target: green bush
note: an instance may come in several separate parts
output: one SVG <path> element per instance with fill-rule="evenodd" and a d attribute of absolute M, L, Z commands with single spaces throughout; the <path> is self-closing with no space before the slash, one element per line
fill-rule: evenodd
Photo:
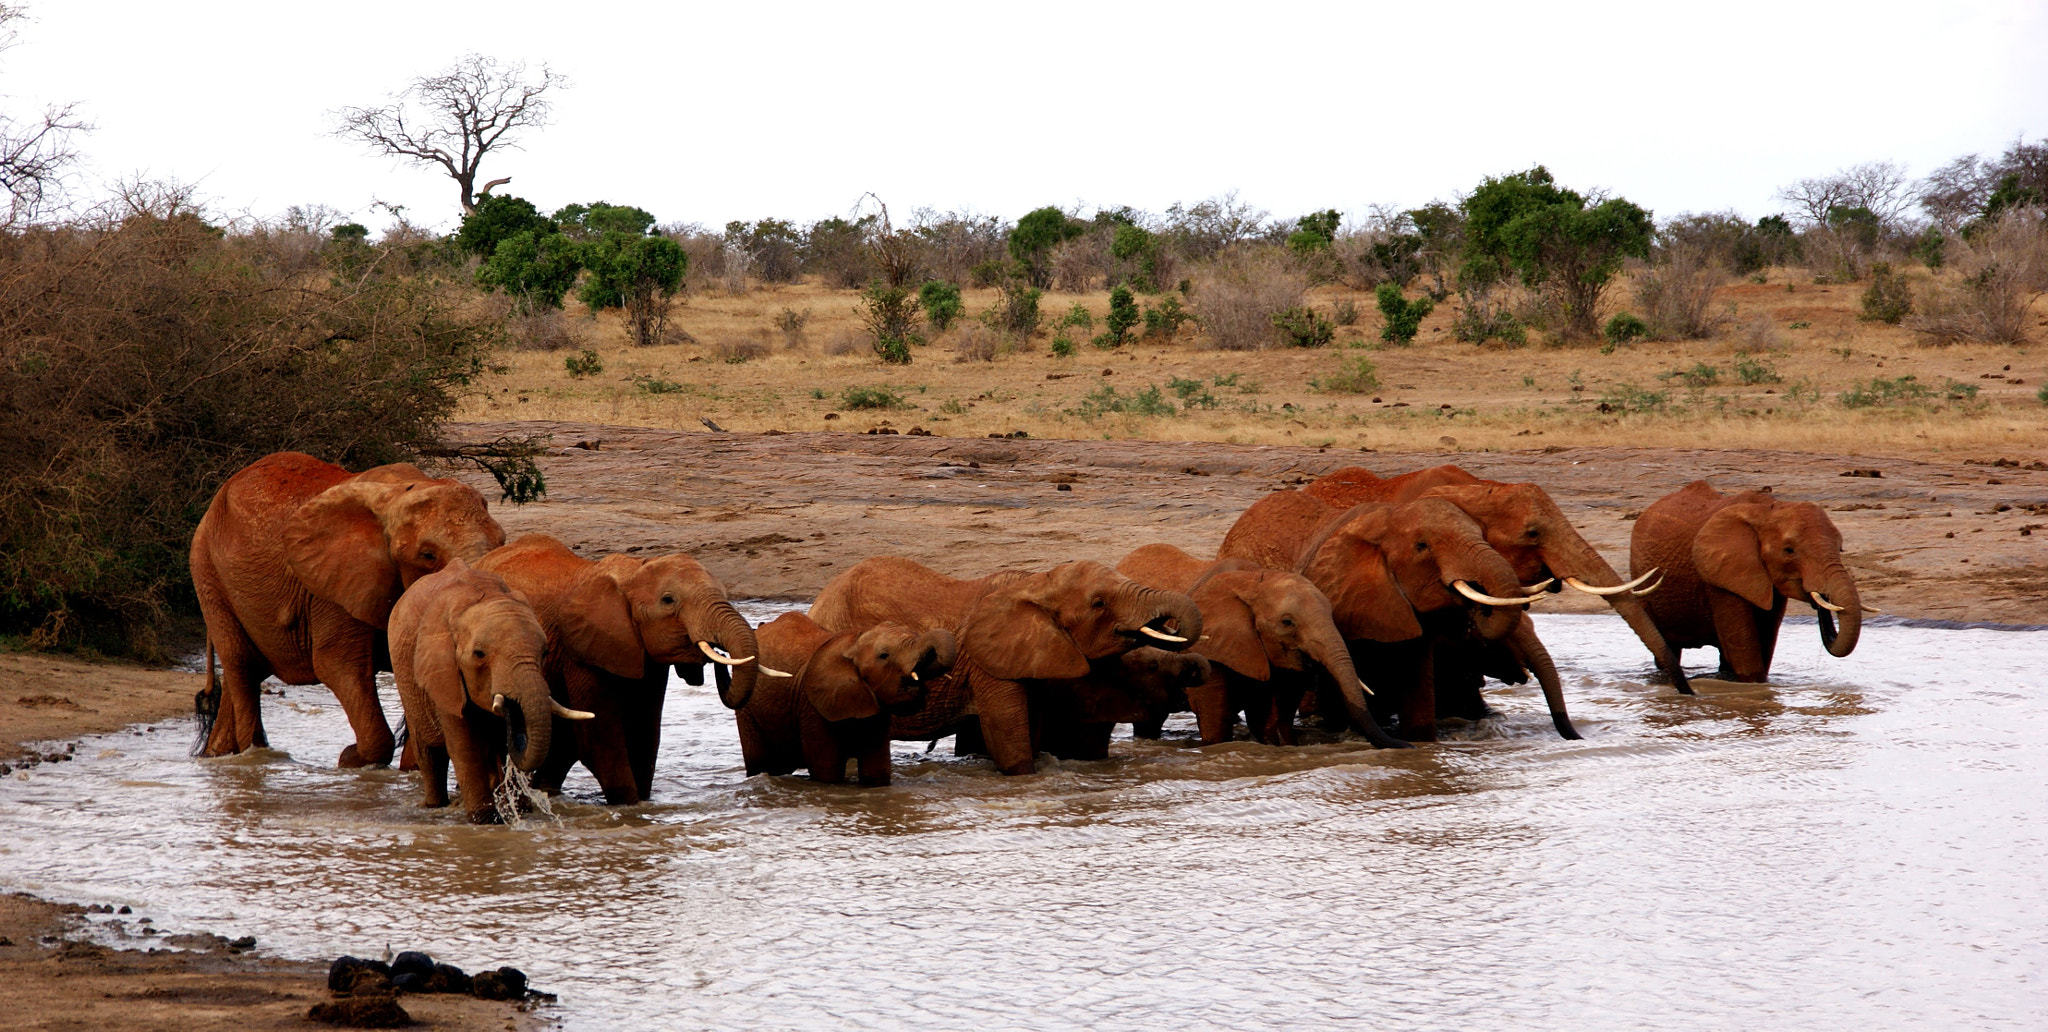
<path fill-rule="evenodd" d="M 1838 393 L 1837 401 L 1848 409 L 1890 406 L 1926 400 L 1934 395 L 1934 391 L 1910 373 L 1896 378 L 1874 378 L 1867 382 L 1856 381 L 1850 390 Z"/>
<path fill-rule="evenodd" d="M 1053 337 L 1050 347 L 1051 353 L 1054 357 L 1063 358 L 1073 357 L 1075 350 L 1075 343 L 1069 338 L 1063 335 Z"/>
<path fill-rule="evenodd" d="M 1110 246 L 1111 256 L 1128 268 L 1131 283 L 1140 290 L 1149 293 L 1159 291 L 1160 285 L 1157 281 L 1159 253 L 1159 244 L 1156 236 L 1142 227 L 1128 221 L 1118 222 L 1113 234 Z"/>
<path fill-rule="evenodd" d="M 1277 328 L 1286 344 L 1293 347 L 1316 348 L 1325 347 L 1334 340 L 1336 326 L 1307 306 L 1294 306 L 1275 313 L 1271 317 L 1272 324 Z"/>
<path fill-rule="evenodd" d="M 1161 299 L 1157 305 L 1147 306 L 1143 315 L 1145 328 L 1144 335 L 1148 337 L 1161 337 L 1170 339 L 1176 336 L 1181 326 L 1193 318 L 1192 314 L 1186 311 L 1178 298 L 1169 295 Z"/>
<path fill-rule="evenodd" d="M 559 232 L 559 226 L 553 221 L 541 215 L 533 204 L 519 197 L 508 195 L 488 195 L 477 201 L 474 212 L 464 218 L 453 238 L 455 245 L 462 251 L 486 259 L 490 258 L 504 239 L 520 233 L 531 233 L 540 237 Z"/>
<path fill-rule="evenodd" d="M 864 327 L 869 334 L 874 352 L 885 364 L 908 364 L 911 360 L 909 346 L 913 343 L 922 344 L 923 340 L 914 330 L 920 302 L 919 296 L 905 287 L 890 286 L 876 279 L 862 292 L 859 313 Z"/>
<path fill-rule="evenodd" d="M 577 295 L 593 311 L 615 308 L 623 309 L 635 343 L 644 347 L 660 342 L 676 294 L 680 291 L 688 266 L 688 256 L 681 245 L 667 237 L 634 235 L 614 230 L 582 246 L 581 263 L 590 271 Z"/>
<path fill-rule="evenodd" d="M 1895 325 L 1913 311 L 1912 290 L 1901 275 L 1894 273 L 1889 262 L 1876 262 L 1871 268 L 1871 283 L 1861 297 L 1861 319 Z"/>
<path fill-rule="evenodd" d="M 1153 385 L 1128 395 L 1120 395 L 1114 386 L 1105 384 L 1086 396 L 1069 412 L 1082 418 L 1091 420 L 1105 414 L 1127 414 L 1141 416 L 1171 416 L 1177 412 L 1174 402 L 1167 398 L 1159 386 Z"/>
<path fill-rule="evenodd" d="M 1376 365 L 1362 354 L 1340 359 L 1338 370 L 1334 373 L 1310 381 L 1311 390 L 1329 393 L 1364 393 L 1380 389 L 1382 384 L 1377 375 Z"/>
<path fill-rule="evenodd" d="M 1217 408 L 1219 403 L 1203 380 L 1176 377 L 1169 379 L 1167 387 L 1175 393 L 1181 400 L 1184 410 Z"/>
<path fill-rule="evenodd" d="M 634 378 L 635 387 L 645 393 L 657 395 L 680 393 L 688 389 L 684 384 L 646 374 L 642 374 Z"/>
<path fill-rule="evenodd" d="M 1411 302 L 1404 298 L 1401 288 L 1390 282 L 1379 284 L 1375 293 L 1377 305 L 1384 318 L 1381 340 L 1389 344 L 1405 346 L 1412 343 L 1419 330 L 1421 322 L 1434 310 L 1435 303 L 1427 297 L 1418 298 Z"/>
<path fill-rule="evenodd" d="M 525 313 L 562 308 L 563 295 L 573 286 L 582 269 L 583 249 L 558 231 L 539 234 L 532 230 L 522 230 L 497 241 L 490 256 L 483 261 L 476 274 L 476 283 L 488 291 L 502 290 L 512 297 L 520 310 Z"/>
<path fill-rule="evenodd" d="M 1493 303 L 1486 291 L 1461 289 L 1458 315 L 1452 325 L 1453 335 L 1457 340 L 1479 344 L 1495 339 L 1519 347 L 1527 344 L 1527 331 L 1521 322 L 1506 306 Z"/>
<path fill-rule="evenodd" d="M 1460 281 L 1491 282 L 1512 271 L 1528 286 L 1549 286 L 1561 303 L 1568 336 L 1584 339 L 1595 336 L 1600 297 L 1627 257 L 1648 258 L 1654 230 L 1650 212 L 1622 198 L 1610 198 L 1590 205 L 1583 195 L 1557 186 L 1546 168 L 1538 166 L 1527 171 L 1485 181 L 1462 201 L 1466 235 L 1466 263 L 1460 271 Z"/>
<path fill-rule="evenodd" d="M 1029 337 L 1037 332 L 1041 321 L 1040 304 L 1043 292 L 1034 287 L 1025 286 L 1020 280 L 1008 279 L 999 284 L 1001 299 L 998 305 L 983 313 L 981 319 L 992 329 Z"/>
<path fill-rule="evenodd" d="M 622 234 L 629 237 L 647 236 L 657 220 L 655 216 L 643 209 L 599 201 L 588 204 L 571 204 L 555 212 L 553 218 L 563 233 L 580 242 L 596 241 L 612 234 Z"/>
<path fill-rule="evenodd" d="M 1603 328 L 1602 337 L 1611 344 L 1625 343 L 1648 336 L 1650 328 L 1642 319 L 1630 313 L 1622 312 L 1613 316 Z"/>
<path fill-rule="evenodd" d="M 1051 285 L 1050 252 L 1056 245 L 1087 232 L 1087 225 L 1072 219 L 1058 207 L 1048 206 L 1033 211 L 1020 218 L 1010 234 L 1007 245 L 1010 256 L 1018 263 L 1029 286 L 1043 290 Z"/>
<path fill-rule="evenodd" d="M 889 409 L 908 407 L 902 394 L 886 387 L 872 386 L 849 386 L 842 390 L 840 398 L 842 407 L 852 410 Z"/>
<path fill-rule="evenodd" d="M 1740 351 L 1734 358 L 1734 371 L 1741 384 L 1748 385 L 1782 382 L 1782 377 L 1768 361 Z"/>
<path fill-rule="evenodd" d="M 1715 385 L 1719 382 L 1721 373 L 1718 367 L 1700 361 L 1689 369 L 1673 370 L 1658 374 L 1657 379 L 1665 381 L 1676 380 L 1688 388 L 1699 389 Z"/>
<path fill-rule="evenodd" d="M 1331 209 L 1303 216 L 1297 220 L 1297 229 L 1287 235 L 1286 242 L 1288 248 L 1299 256 L 1329 249 L 1333 243 L 1341 221 L 1341 212 Z"/>
<path fill-rule="evenodd" d="M 919 288 L 918 299 L 930 326 L 936 331 L 943 332 L 964 313 L 964 306 L 959 288 L 954 284 L 943 281 L 934 280 L 925 283 Z"/>
<path fill-rule="evenodd" d="M 1062 328 L 1079 330 L 1084 334 L 1091 334 L 1094 327 L 1094 320 L 1092 314 L 1081 302 L 1074 302 L 1065 316 L 1060 319 L 1058 325 Z"/>
<path fill-rule="evenodd" d="M 1598 411 L 1643 414 L 1663 412 L 1668 406 L 1669 396 L 1667 392 L 1644 390 L 1631 383 L 1624 383 L 1603 394 L 1599 400 Z"/>
<path fill-rule="evenodd" d="M 573 378 L 584 378 L 603 373 L 604 365 L 599 355 L 593 349 L 583 348 L 578 355 L 565 356 L 564 362 L 566 373 Z"/>
<path fill-rule="evenodd" d="M 1141 321 L 1141 316 L 1132 292 L 1127 286 L 1119 284 L 1111 291 L 1109 310 L 1104 320 L 1110 348 L 1120 346 L 1129 340 L 1131 329 Z"/>
<path fill-rule="evenodd" d="M 1920 261 L 1930 270 L 1939 270 L 1944 266 L 1946 257 L 1946 238 L 1938 226 L 1929 226 L 1915 241 L 1909 255 Z"/>

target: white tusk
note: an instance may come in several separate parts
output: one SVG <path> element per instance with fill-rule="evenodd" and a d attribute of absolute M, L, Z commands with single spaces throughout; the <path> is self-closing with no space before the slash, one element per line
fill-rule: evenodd
<path fill-rule="evenodd" d="M 502 705 L 506 697 L 502 694 L 494 694 L 491 709 L 494 714 L 502 714 Z"/>
<path fill-rule="evenodd" d="M 1656 580 L 1647 586 L 1633 592 L 1634 597 L 1643 597 L 1648 595 L 1657 589 L 1664 581 L 1664 577 L 1660 574 Z"/>
<path fill-rule="evenodd" d="M 1177 643 L 1184 643 L 1190 640 L 1186 637 L 1171 635 L 1155 629 L 1148 625 L 1139 627 L 1139 632 L 1148 636 L 1159 640 Z"/>
<path fill-rule="evenodd" d="M 909 671 L 909 677 L 914 681 L 921 681 L 920 677 L 915 670 Z"/>
<path fill-rule="evenodd" d="M 1863 612 L 1885 615 L 1884 611 L 1870 604 L 1864 603 L 1859 606 Z"/>
<path fill-rule="evenodd" d="M 707 641 L 701 640 L 695 642 L 705 656 L 715 662 L 729 666 L 738 666 L 753 661 L 754 657 L 733 658 L 714 649 Z"/>
<path fill-rule="evenodd" d="M 1565 583 L 1569 586 L 1586 593 L 1603 596 L 1617 595 L 1632 591 L 1659 573 L 1659 568 L 1654 568 L 1634 580 L 1612 587 L 1597 587 L 1587 584 L 1575 577 L 1565 577 Z"/>
<path fill-rule="evenodd" d="M 1840 612 L 1845 611 L 1846 607 L 1839 606 L 1826 599 L 1824 596 L 1817 592 L 1809 591 L 1810 596 L 1814 599 L 1815 604 L 1832 612 Z"/>
<path fill-rule="evenodd" d="M 1473 601 L 1488 605 L 1503 606 L 1520 606 L 1527 605 L 1541 597 L 1541 593 L 1525 598 L 1515 599 L 1492 596 L 1478 591 L 1464 580 L 1458 580 L 1451 585 L 1458 593 Z"/>
<path fill-rule="evenodd" d="M 1552 577 L 1531 585 L 1525 585 L 1523 590 L 1534 593 L 1546 591 L 1552 584 L 1556 582 L 1556 578 Z"/>
<path fill-rule="evenodd" d="M 768 667 L 764 664 L 758 668 L 762 675 L 773 677 L 793 677 L 792 674 Z"/>
<path fill-rule="evenodd" d="M 593 719 L 595 714 L 591 712 L 572 709 L 565 706 L 558 701 L 550 699 L 550 706 L 555 716 L 576 721 Z"/>

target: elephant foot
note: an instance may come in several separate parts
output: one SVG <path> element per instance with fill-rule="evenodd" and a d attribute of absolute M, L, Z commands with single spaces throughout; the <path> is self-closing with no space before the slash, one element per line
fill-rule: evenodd
<path fill-rule="evenodd" d="M 469 811 L 467 817 L 468 823 L 481 825 L 502 824 L 502 819 L 495 807 L 486 807 Z"/>
<path fill-rule="evenodd" d="M 642 801 L 637 789 L 629 787 L 617 789 L 607 789 L 604 793 L 607 804 L 612 805 L 634 805 Z M 550 791 L 549 795 L 558 794 Z"/>
<path fill-rule="evenodd" d="M 358 750 L 356 745 L 352 744 L 343 749 L 339 755 L 337 762 L 337 766 L 344 769 L 352 769 L 370 766 L 370 762 L 362 757 Z"/>

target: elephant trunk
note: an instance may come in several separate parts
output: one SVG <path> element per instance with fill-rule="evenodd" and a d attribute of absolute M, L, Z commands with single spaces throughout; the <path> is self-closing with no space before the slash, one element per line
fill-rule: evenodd
<path fill-rule="evenodd" d="M 1333 625 L 1305 642 L 1303 650 L 1331 676 L 1342 694 L 1353 726 L 1378 748 L 1408 748 L 1410 744 L 1386 734 L 1371 714 L 1366 699 L 1366 690 L 1358 675 L 1348 647 L 1340 632 Z"/>
<path fill-rule="evenodd" d="M 737 710 L 745 706 L 753 691 L 759 676 L 759 650 L 753 629 L 743 616 L 725 599 L 719 598 L 708 603 L 701 621 L 693 621 L 693 626 L 706 629 L 706 640 L 732 657 L 754 657 L 752 661 L 733 666 L 715 664 L 719 669 L 714 679 L 722 702 L 728 709 Z"/>
<path fill-rule="evenodd" d="M 1815 602 L 1823 645 L 1830 654 L 1837 657 L 1846 657 L 1853 652 L 1859 640 L 1862 609 L 1856 584 L 1846 568 L 1838 560 L 1825 567 L 1820 577 L 1805 581 L 1810 590 L 1817 590 L 1823 599 L 1841 609 L 1833 612 Z"/>
<path fill-rule="evenodd" d="M 1677 690 L 1684 695 L 1691 692 L 1680 661 L 1650 617 L 1643 599 L 1632 591 L 1604 597 L 1607 602 L 1651 652 L 1656 664 L 1672 676 Z M 1582 540 L 1570 547 L 1545 549 L 1545 563 L 1553 576 L 1560 578 L 1572 577 L 1597 587 L 1610 587 L 1621 584 L 1625 581 L 1593 548 Z"/>
<path fill-rule="evenodd" d="M 492 677 L 495 690 L 504 697 L 498 714 L 507 724 L 507 750 L 513 765 L 523 772 L 538 770 L 550 752 L 555 717 L 553 703 L 546 680 L 538 663 L 528 660 L 518 663 L 504 678 Z"/>
<path fill-rule="evenodd" d="M 1534 672 L 1542 689 L 1555 728 L 1562 737 L 1568 740 L 1577 740 L 1581 738 L 1569 718 L 1562 690 L 1561 680 L 1551 656 L 1535 632 L 1533 621 L 1525 618 L 1511 640 L 1524 666 Z"/>
<path fill-rule="evenodd" d="M 1485 594 L 1499 598 L 1515 598 L 1529 595 L 1510 563 L 1475 533 L 1458 551 L 1456 561 L 1442 566 L 1443 584 L 1451 589 L 1462 579 Z M 1487 640 L 1499 640 L 1513 634 L 1521 623 L 1526 606 L 1502 606 L 1474 602 L 1467 605 L 1474 627 Z"/>
<path fill-rule="evenodd" d="M 1170 652 L 1184 651 L 1199 640 L 1202 634 L 1202 614 L 1192 598 L 1182 593 L 1142 587 L 1133 582 L 1130 586 L 1138 596 L 1133 611 L 1136 618 L 1120 630 L 1133 639 L 1134 645 L 1151 647 Z"/>

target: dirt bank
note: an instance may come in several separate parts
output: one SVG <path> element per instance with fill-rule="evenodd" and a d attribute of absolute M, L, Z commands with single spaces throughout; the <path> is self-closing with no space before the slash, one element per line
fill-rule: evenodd
<path fill-rule="evenodd" d="M 1869 601 L 1900 617 L 2048 625 L 2048 467 L 2041 454 L 2015 452 L 1903 459 L 1743 449 L 1553 448 L 1510 452 L 1385 452 L 1187 442 L 1032 440 L 820 433 L 712 433 L 549 422 L 459 424 L 451 435 L 464 441 L 547 433 L 556 447 L 541 461 L 550 492 L 542 503 L 495 508 L 508 533 L 550 532 L 587 554 L 680 550 L 701 559 L 737 596 L 807 598 L 838 572 L 867 556 L 900 553 L 955 575 L 973 576 L 1004 566 L 1045 566 L 1080 557 L 1113 563 L 1137 546 L 1162 540 L 1210 555 L 1239 513 L 1263 494 L 1350 464 L 1389 474 L 1452 461 L 1482 477 L 1540 483 L 1618 570 L 1626 565 L 1630 519 L 1647 504 L 1697 478 L 1727 490 L 1769 486 L 1780 496 L 1822 503 L 1844 534 L 1847 555 Z M 1541 604 L 1546 611 L 1598 611 L 1599 602 L 1567 592 Z M 460 474 L 496 497 L 490 477 L 472 471 Z M 1877 477 L 1842 475 L 1875 468 Z"/>

